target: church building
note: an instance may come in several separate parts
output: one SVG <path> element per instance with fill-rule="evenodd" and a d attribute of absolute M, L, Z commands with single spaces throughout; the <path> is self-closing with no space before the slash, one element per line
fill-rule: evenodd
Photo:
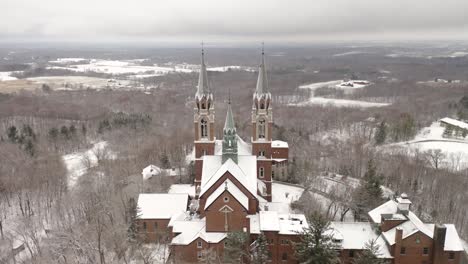
<path fill-rule="evenodd" d="M 273 203 L 272 178 L 283 179 L 287 173 L 289 147 L 287 142 L 272 140 L 273 118 L 272 98 L 268 88 L 267 74 L 263 52 L 259 68 L 257 84 L 252 97 L 251 126 L 252 135 L 249 142 L 244 141 L 237 133 L 230 99 L 224 123 L 222 139 L 216 139 L 215 99 L 209 84 L 203 51 L 193 117 L 195 179 L 193 185 L 184 193 L 152 194 L 139 194 L 137 224 L 139 231 L 147 242 L 164 242 L 170 244 L 170 254 L 168 258 L 174 263 L 196 263 L 207 258 L 208 253 L 218 263 L 224 263 L 224 250 L 226 246 L 226 239 L 229 232 L 240 231 L 245 232 L 249 238 L 247 247 L 254 248 L 256 238 L 263 233 L 268 241 L 269 263 L 276 264 L 289 264 L 298 263 L 294 251 L 294 243 L 301 241 L 301 234 L 308 226 L 306 218 L 303 214 L 290 213 L 289 204 L 286 213 Z M 462 250 L 460 240 L 453 225 L 440 226 L 422 223 L 410 210 L 410 200 L 405 196 L 401 196 L 369 212 L 369 222 L 332 222 L 329 235 L 333 237 L 341 263 L 353 263 L 353 258 L 363 250 L 367 242 L 374 239 L 380 247 L 378 256 L 395 264 L 424 263 L 430 264 L 445 263 L 459 264 Z"/>

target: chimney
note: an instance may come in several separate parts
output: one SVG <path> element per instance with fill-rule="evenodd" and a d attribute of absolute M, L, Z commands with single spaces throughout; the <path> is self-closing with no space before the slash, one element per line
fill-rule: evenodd
<path fill-rule="evenodd" d="M 396 228 L 395 237 L 395 243 L 393 255 L 394 259 L 394 263 L 399 263 L 401 248 L 403 233 L 403 229 L 402 229 L 399 227 Z"/>
<path fill-rule="evenodd" d="M 409 199 L 407 194 L 406 193 L 402 193 L 401 196 L 396 199 L 397 203 L 398 214 L 399 213 L 406 215 L 409 213 L 410 209 L 410 207 L 412 203 Z"/>
<path fill-rule="evenodd" d="M 433 263 L 443 263 L 444 257 L 444 250 L 446 235 L 447 229 L 445 225 L 436 224 L 434 227 L 433 246 L 434 250 L 433 251 L 434 256 Z"/>

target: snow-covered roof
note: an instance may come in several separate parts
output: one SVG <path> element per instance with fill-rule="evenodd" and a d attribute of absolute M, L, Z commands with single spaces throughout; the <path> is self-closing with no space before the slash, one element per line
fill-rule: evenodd
<path fill-rule="evenodd" d="M 467 129 L 468 129 L 468 123 L 463 122 L 458 120 L 447 117 L 440 119 L 440 122 L 443 122 L 460 128 Z"/>
<path fill-rule="evenodd" d="M 401 229 L 403 231 L 402 238 L 404 239 L 418 232 L 421 232 L 431 238 L 433 237 L 433 230 L 429 229 L 418 217 L 411 212 L 409 212 L 408 215 L 408 220 L 401 224 L 387 231 L 382 233 L 389 245 L 394 245 L 395 243 L 395 234 L 397 229 Z"/>
<path fill-rule="evenodd" d="M 143 178 L 145 180 L 157 175 L 161 175 L 174 177 L 175 176 L 184 175 L 185 173 L 185 168 L 178 168 L 162 169 L 154 165 L 150 165 L 146 167 L 145 167 L 142 172 Z"/>
<path fill-rule="evenodd" d="M 444 247 L 444 251 L 462 251 L 464 250 L 462 241 L 459 237 L 458 233 L 455 226 L 452 224 L 445 224 L 446 230 L 446 234 Z M 429 230 L 434 230 L 434 224 L 426 224 Z"/>
<path fill-rule="evenodd" d="M 236 134 L 237 140 L 237 147 L 238 155 L 252 155 L 252 149 L 251 144 L 250 144 L 246 142 L 240 137 L 237 135 Z M 223 140 L 216 140 L 215 143 L 215 148 L 214 155 L 222 155 L 222 146 Z"/>
<path fill-rule="evenodd" d="M 170 219 L 173 215 L 178 214 L 187 210 L 188 201 L 189 197 L 188 194 L 164 194 L 144 193 L 139 195 L 138 200 L 137 206 L 139 210 L 138 219 Z"/>
<path fill-rule="evenodd" d="M 257 192 L 257 178 L 256 173 L 257 163 L 256 156 L 238 156 L 238 160 L 237 164 L 229 158 L 225 163 L 222 164 L 222 156 L 203 156 L 203 162 L 200 197 L 202 195 L 222 177 L 228 171 L 250 192 L 255 196 Z"/>
<path fill-rule="evenodd" d="M 258 214 L 252 215 L 247 216 L 250 222 L 250 233 L 255 234 L 259 234 L 264 231 L 275 231 L 280 233 L 278 234 L 289 235 L 296 235 L 302 233 L 308 226 L 305 216 L 301 214 L 279 214 L 275 211 L 260 211 Z"/>
<path fill-rule="evenodd" d="M 195 195 L 195 186 L 191 184 L 174 184 L 172 185 L 171 185 L 168 191 L 168 193 L 173 194 L 189 194 L 189 196 L 194 197 Z"/>
<path fill-rule="evenodd" d="M 142 175 L 144 180 L 146 180 L 152 177 L 153 176 L 157 175 L 161 173 L 161 168 L 158 167 L 154 165 L 150 165 L 146 167 L 142 170 Z"/>
<path fill-rule="evenodd" d="M 173 233 L 180 233 L 174 237 L 171 242 L 172 245 L 187 245 L 193 242 L 195 239 L 199 238 L 203 239 L 206 243 L 218 243 L 226 237 L 226 233 L 222 232 L 206 232 L 206 219 L 205 218 L 201 219 L 193 219 L 182 221 L 174 221 L 172 224 L 173 229 Z"/>
<path fill-rule="evenodd" d="M 379 252 L 378 256 L 381 258 L 391 258 L 391 255 L 387 246 L 383 238 L 376 233 L 372 228 L 372 224 L 368 222 L 331 222 L 330 227 L 330 234 L 337 243 L 339 243 L 340 247 L 344 249 L 355 249 L 357 250 L 364 249 L 369 241 L 374 240 L 376 241 L 377 245 L 379 245 Z"/>
<path fill-rule="evenodd" d="M 271 142 L 271 147 L 274 148 L 287 148 L 289 147 L 287 142 L 278 140 L 275 140 Z"/>
<path fill-rule="evenodd" d="M 204 209 L 206 209 L 222 194 L 226 191 L 227 192 L 228 192 L 240 202 L 243 207 L 247 210 L 249 209 L 249 200 L 247 196 L 234 184 L 233 184 L 231 180 L 227 179 L 208 197 Z"/>
<path fill-rule="evenodd" d="M 398 209 L 398 205 L 394 200 L 390 200 L 385 203 L 377 207 L 369 212 L 368 214 L 374 223 L 376 223 L 380 224 L 381 222 L 381 215 L 387 214 L 385 215 L 393 214 L 397 213 Z"/>

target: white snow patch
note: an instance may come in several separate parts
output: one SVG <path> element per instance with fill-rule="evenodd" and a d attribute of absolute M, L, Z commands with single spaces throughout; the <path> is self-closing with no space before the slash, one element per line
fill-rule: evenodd
<path fill-rule="evenodd" d="M 107 156 L 104 158 L 111 158 L 115 157 L 115 154 L 107 152 L 107 148 L 108 144 L 106 141 L 100 141 L 102 142 L 95 143 L 90 149 L 80 152 L 64 155 L 62 158 L 65 164 L 67 170 L 68 186 L 69 188 L 73 188 L 76 184 L 79 178 L 83 175 L 87 173 L 88 169 L 94 167 L 98 165 L 98 156 L 103 157 L 106 152 Z"/>
<path fill-rule="evenodd" d="M 364 54 L 370 54 L 370 52 L 360 51 L 349 51 L 351 52 L 346 52 L 332 55 L 335 57 L 347 56 L 351 55 Z"/>
<path fill-rule="evenodd" d="M 0 81 L 8 81 L 17 80 L 17 78 L 10 75 L 13 73 L 16 73 L 11 71 L 9 72 L 0 72 Z"/>
<path fill-rule="evenodd" d="M 390 106 L 390 103 L 383 103 L 363 101 L 358 100 L 340 99 L 320 97 L 312 97 L 307 101 L 295 104 L 289 104 L 292 105 L 300 106 L 315 105 L 327 106 L 340 107 L 361 108 L 380 107 Z"/>

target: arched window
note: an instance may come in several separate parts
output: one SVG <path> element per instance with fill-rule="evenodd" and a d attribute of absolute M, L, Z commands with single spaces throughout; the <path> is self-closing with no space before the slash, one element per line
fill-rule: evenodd
<path fill-rule="evenodd" d="M 258 122 L 258 138 L 265 138 L 265 121 L 264 119 L 260 119 Z"/>
<path fill-rule="evenodd" d="M 201 137 L 204 138 L 208 137 L 208 130 L 207 121 L 204 119 L 203 119 L 200 121 L 201 125 Z"/>
<path fill-rule="evenodd" d="M 264 169 L 265 168 L 261 167 L 259 169 L 259 178 L 264 178 Z"/>

